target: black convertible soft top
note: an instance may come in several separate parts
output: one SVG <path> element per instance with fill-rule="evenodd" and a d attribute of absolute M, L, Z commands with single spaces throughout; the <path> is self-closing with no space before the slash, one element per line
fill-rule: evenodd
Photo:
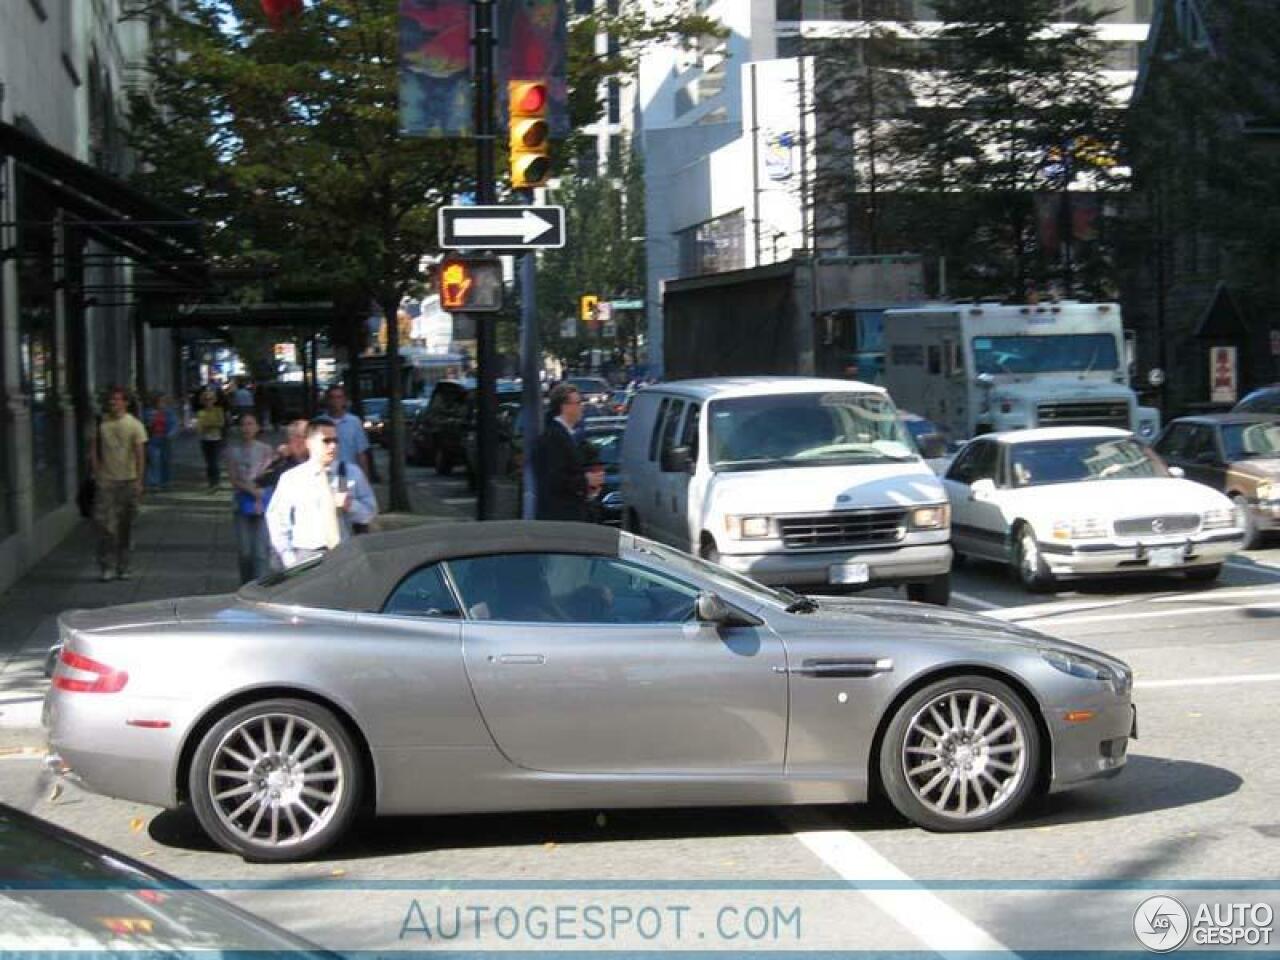
<path fill-rule="evenodd" d="M 238 596 L 251 601 L 360 612 L 379 611 L 397 584 L 412 571 L 427 564 L 448 559 L 510 553 L 577 553 L 617 557 L 620 533 L 614 528 L 591 524 L 532 521 L 491 521 L 424 525 L 388 532 L 354 537 L 330 552 L 312 569 L 269 576 L 241 588 Z"/>

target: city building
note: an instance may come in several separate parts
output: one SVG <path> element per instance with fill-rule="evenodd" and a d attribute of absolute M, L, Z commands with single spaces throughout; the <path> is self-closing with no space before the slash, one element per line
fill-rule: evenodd
<path fill-rule="evenodd" d="M 0 12 L 0 591 L 58 542 L 79 522 L 74 496 L 85 471 L 86 447 L 102 390 L 113 384 L 172 390 L 175 363 L 170 332 L 146 330 L 134 308 L 139 290 L 163 276 L 168 281 L 191 284 L 198 269 L 199 230 L 182 215 L 155 203 L 123 182 L 135 164 L 123 134 L 129 94 L 145 90 L 156 6 L 123 0 L 4 0 Z"/>
<path fill-rule="evenodd" d="M 709 37 L 678 48 L 647 51 L 639 70 L 639 135 L 645 157 L 647 228 L 647 305 L 651 364 L 662 364 L 662 283 L 668 279 L 774 263 L 801 251 L 836 254 L 862 254 L 856 239 L 813 201 L 813 187 L 822 171 L 820 149 L 826 132 L 814 101 L 815 57 L 828 43 L 853 41 L 874 29 L 927 31 L 936 14 L 924 0 L 711 0 L 698 7 L 725 27 L 724 37 Z M 1077 22 L 1082 8 L 1106 10 L 1100 36 L 1110 47 L 1115 80 L 1132 84 L 1151 17 L 1151 0 L 1062 0 L 1062 23 Z"/>

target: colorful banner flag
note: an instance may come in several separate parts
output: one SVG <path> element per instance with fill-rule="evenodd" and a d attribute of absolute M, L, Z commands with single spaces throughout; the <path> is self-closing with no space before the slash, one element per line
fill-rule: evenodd
<path fill-rule="evenodd" d="M 498 25 L 499 47 L 497 61 L 499 76 L 498 91 L 504 101 L 499 107 L 499 124 L 503 123 L 508 114 L 505 100 L 508 81 L 548 81 L 551 98 L 548 118 L 553 136 L 562 137 L 570 134 L 566 73 L 567 51 L 567 16 L 565 0 L 501 0 L 498 4 Z"/>
<path fill-rule="evenodd" d="M 400 126 L 402 135 L 425 137 L 459 137 L 472 135 L 474 116 L 473 93 L 470 69 L 471 43 L 471 4 L 466 0 L 400 0 L 399 16 L 400 26 Z"/>

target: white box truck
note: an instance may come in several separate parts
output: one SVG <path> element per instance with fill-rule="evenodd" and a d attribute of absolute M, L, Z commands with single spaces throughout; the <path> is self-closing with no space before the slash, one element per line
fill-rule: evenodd
<path fill-rule="evenodd" d="M 1153 440 L 1159 428 L 1159 412 L 1139 405 L 1137 396 L 1128 384 L 1128 363 L 1120 308 L 1116 303 L 1061 302 L 1023 305 L 976 303 L 939 304 L 886 311 L 884 319 L 885 383 L 898 406 L 935 422 L 957 441 L 984 433 L 1060 425 L 1108 426 L 1131 430 L 1144 439 Z"/>

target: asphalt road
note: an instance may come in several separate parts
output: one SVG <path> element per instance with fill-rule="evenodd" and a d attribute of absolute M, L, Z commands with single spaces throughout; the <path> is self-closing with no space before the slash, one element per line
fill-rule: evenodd
<path fill-rule="evenodd" d="M 1134 666 L 1141 732 L 1122 777 L 1040 801 L 1005 828 L 978 835 L 935 835 L 908 826 L 878 807 L 624 811 L 396 819 L 369 822 L 322 861 L 298 865 L 250 865 L 210 847 L 189 816 L 98 797 L 47 780 L 34 751 L 0 756 L 0 797 L 218 892 L 323 945 L 349 949 L 550 947 L 740 949 L 1135 949 L 1134 911 L 1152 893 L 1173 893 L 1188 903 L 1266 899 L 1280 913 L 1280 722 L 1280 544 L 1233 558 L 1218 584 L 1194 587 L 1179 579 L 1100 579 L 1051 595 L 1030 596 L 994 565 L 969 564 L 956 572 L 954 604 L 1106 650 Z M 464 922 L 458 938 L 444 941 L 460 905 L 477 910 L 516 904 L 577 909 L 589 901 L 606 904 L 614 924 L 593 940 L 579 913 L 560 939 L 503 938 L 501 926 Z M 415 478 L 467 516 L 470 508 L 463 481 L 415 473 Z M 647 907 L 663 924 L 655 939 L 633 921 Z"/>

